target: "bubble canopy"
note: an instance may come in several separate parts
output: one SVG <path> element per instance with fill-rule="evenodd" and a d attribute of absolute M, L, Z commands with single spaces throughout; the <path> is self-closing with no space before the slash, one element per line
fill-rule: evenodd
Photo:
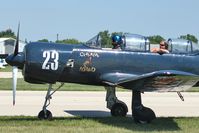
<path fill-rule="evenodd" d="M 136 34 L 133 34 L 127 33 L 122 35 L 121 34 L 122 40 L 121 49 L 124 51 L 143 52 L 150 52 L 150 42 L 148 38 L 144 36 Z M 168 49 L 171 54 L 192 54 L 199 53 L 199 44 L 194 43 L 191 41 L 183 39 L 171 39 L 171 38 L 167 40 L 168 46 L 169 49 Z M 104 45 L 103 43 L 103 39 L 99 34 L 95 36 L 88 41 L 87 41 L 85 45 L 86 45 L 89 47 L 101 49 Z"/>
<path fill-rule="evenodd" d="M 191 41 L 183 39 L 170 39 L 172 38 L 168 39 L 168 41 L 167 41 L 169 45 L 169 50 L 171 53 L 180 54 L 185 54 L 198 53 L 199 51 L 199 45 L 195 43 L 194 43 Z"/>

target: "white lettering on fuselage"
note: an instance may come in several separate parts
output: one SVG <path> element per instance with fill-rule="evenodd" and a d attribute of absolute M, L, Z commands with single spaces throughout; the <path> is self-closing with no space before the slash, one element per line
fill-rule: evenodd
<path fill-rule="evenodd" d="M 99 54 L 95 52 L 80 52 L 80 57 L 97 57 L 98 59 L 99 55 Z"/>

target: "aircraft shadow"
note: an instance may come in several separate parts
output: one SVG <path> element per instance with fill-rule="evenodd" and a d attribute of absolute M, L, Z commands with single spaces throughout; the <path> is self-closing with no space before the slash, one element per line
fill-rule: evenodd
<path fill-rule="evenodd" d="M 135 131 L 145 131 L 149 132 L 160 131 L 177 131 L 181 130 L 177 124 L 173 119 L 174 118 L 158 118 L 155 120 L 154 120 L 149 124 L 136 124 L 131 116 L 132 115 L 127 115 L 127 117 L 111 117 L 111 116 L 110 112 L 103 111 L 83 110 L 85 111 L 79 110 L 65 110 L 64 112 L 68 113 L 75 116 L 80 116 L 80 119 L 84 119 L 84 118 L 93 120 L 103 124 L 110 125 L 116 127 L 120 127 L 128 130 Z"/>
<path fill-rule="evenodd" d="M 99 111 L 87 110 L 64 110 L 64 112 L 65 112 L 72 115 L 76 116 L 87 117 L 106 117 L 111 116 L 110 112 L 103 111 Z"/>
<path fill-rule="evenodd" d="M 66 110 L 63 112 L 65 112 L 74 116 L 89 117 L 110 117 L 111 115 L 109 111 L 101 111 L 87 110 Z M 131 115 L 127 115 L 127 117 L 131 117 Z"/>
<path fill-rule="evenodd" d="M 174 120 L 174 118 L 158 118 L 151 123 L 149 124 L 135 124 L 132 118 L 133 117 L 55 117 L 50 121 L 53 122 L 59 123 L 60 120 L 61 124 L 63 121 L 76 121 L 79 123 L 80 120 L 84 120 L 86 119 L 91 120 L 104 125 L 108 125 L 113 127 L 125 129 L 130 131 L 134 131 L 151 132 L 163 132 L 182 131 L 182 129 L 180 129 L 178 125 Z M 14 121 L 18 123 L 26 121 L 28 122 L 32 122 L 41 124 L 41 120 L 40 120 L 36 117 L 16 116 L 18 117 L 1 118 L 1 121 L 7 122 Z M 100 113 L 102 112 L 100 111 L 99 111 Z M 107 112 L 104 113 L 107 114 Z M 43 121 L 44 123 L 46 122 L 44 121 Z"/>

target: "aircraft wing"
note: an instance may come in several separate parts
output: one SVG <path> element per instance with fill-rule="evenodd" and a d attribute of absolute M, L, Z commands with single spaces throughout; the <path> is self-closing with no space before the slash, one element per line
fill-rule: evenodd
<path fill-rule="evenodd" d="M 162 71 L 157 71 L 140 75 L 129 74 L 123 73 L 110 73 L 102 75 L 101 78 L 105 84 L 107 84 L 113 86 L 119 86 L 127 89 L 131 89 L 141 91 L 158 91 L 162 92 L 175 91 L 173 92 L 180 91 L 184 91 L 190 88 L 194 85 L 199 81 L 199 76 L 194 74 L 180 71 L 170 70 L 160 70 Z"/>
<path fill-rule="evenodd" d="M 3 59 L 7 57 L 9 55 L 7 54 L 0 54 L 0 58 L 4 58 Z"/>

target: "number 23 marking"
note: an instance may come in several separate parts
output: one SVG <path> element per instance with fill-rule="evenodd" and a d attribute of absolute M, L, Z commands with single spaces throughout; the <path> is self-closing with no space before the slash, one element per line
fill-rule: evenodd
<path fill-rule="evenodd" d="M 43 58 L 45 58 L 44 63 L 43 61 L 42 69 L 49 70 L 57 70 L 58 69 L 58 65 L 59 55 L 57 51 L 44 51 L 43 54 Z M 52 58 L 53 61 L 51 61 Z"/>

